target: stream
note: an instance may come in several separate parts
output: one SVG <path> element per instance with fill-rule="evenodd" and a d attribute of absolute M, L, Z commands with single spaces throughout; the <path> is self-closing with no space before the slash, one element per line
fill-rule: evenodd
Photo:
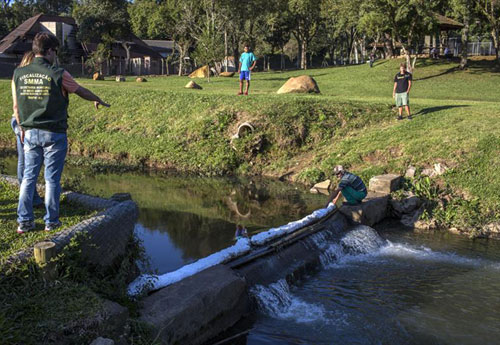
<path fill-rule="evenodd" d="M 396 224 L 384 223 L 377 228 L 378 235 L 365 234 L 347 251 L 337 243 L 325 243 L 326 249 L 321 258 L 322 270 L 290 286 L 283 279 L 267 286 L 254 286 L 251 293 L 258 306 L 256 313 L 236 326 L 231 334 L 243 334 L 226 343 L 256 345 L 271 344 L 500 344 L 500 241 L 488 240 L 472 240 L 445 232 L 417 233 L 405 230 Z M 129 192 L 140 207 L 140 218 L 135 230 L 137 237 L 142 240 L 152 269 L 161 275 L 233 244 L 235 225 L 239 222 L 248 228 L 250 235 L 300 218 L 323 206 L 327 196 L 310 194 L 304 187 L 267 179 L 182 177 L 135 173 L 94 173 L 89 170 L 67 166 L 64 176 L 80 176 L 80 182 L 87 193 L 108 197 L 115 193 Z M 8 174 L 15 175 L 15 158 L 7 158 L 5 165 Z"/>

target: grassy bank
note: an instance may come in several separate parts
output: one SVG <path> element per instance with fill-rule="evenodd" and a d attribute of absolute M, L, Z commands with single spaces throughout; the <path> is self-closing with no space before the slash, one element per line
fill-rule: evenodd
<path fill-rule="evenodd" d="M 121 265 L 104 272 L 92 268 L 79 261 L 78 240 L 73 241 L 58 257 L 56 261 L 57 269 L 53 280 L 45 280 L 38 266 L 31 259 L 21 265 L 4 267 L 4 259 L 21 249 L 27 248 L 40 241 L 49 238 L 55 234 L 45 232 L 40 221 L 43 211 L 36 210 L 37 225 L 36 230 L 22 235 L 16 233 L 16 215 L 18 188 L 4 182 L 0 181 L 0 339 L 2 344 L 87 344 L 100 334 L 99 323 L 103 316 L 104 308 L 103 297 L 124 303 L 128 303 L 125 293 L 126 289 L 126 272 L 130 270 L 131 260 L 124 260 Z M 63 228 L 73 225 L 92 214 L 89 211 L 67 204 L 63 198 L 60 211 Z M 131 255 L 137 254 L 137 250 L 131 249 Z"/>
<path fill-rule="evenodd" d="M 384 172 L 403 173 L 409 164 L 425 169 L 440 161 L 453 168 L 441 181 L 479 201 L 487 214 L 499 211 L 500 172 L 493 167 L 498 166 L 500 126 L 500 103 L 497 92 L 500 76 L 489 61 L 474 61 L 466 72 L 455 69 L 457 64 L 444 61 L 418 60 L 411 95 L 411 105 L 416 118 L 412 121 L 396 121 L 391 99 L 393 79 L 400 61 L 378 61 L 372 69 L 365 65 L 312 70 L 305 72 L 315 78 L 321 90 L 321 95 L 278 95 L 274 93 L 290 76 L 301 75 L 303 71 L 254 73 L 250 97 L 237 96 L 237 78 L 212 78 L 210 83 L 198 79 L 204 90 L 183 89 L 189 78 L 170 77 L 150 78 L 147 83 L 103 81 L 79 80 L 82 84 L 90 88 L 112 104 L 110 109 L 93 111 L 90 104 L 72 97 L 70 109 L 70 128 L 71 151 L 77 154 L 110 158 L 136 165 L 150 165 L 209 174 L 245 173 L 278 176 L 289 173 L 292 178 L 309 183 L 330 176 L 333 164 L 344 164 L 367 180 L 372 176 Z M 242 121 L 249 121 L 257 127 L 255 133 L 230 144 L 230 138 Z M 2 142 L 13 142 L 7 121 L 1 121 L 0 136 Z M 2 102 L 10 105 L 9 81 L 1 81 Z M 5 120 L 11 115 L 6 107 L 1 114 Z"/>

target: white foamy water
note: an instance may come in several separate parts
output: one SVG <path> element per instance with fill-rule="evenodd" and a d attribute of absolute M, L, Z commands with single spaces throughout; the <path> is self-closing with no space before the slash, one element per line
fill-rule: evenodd
<path fill-rule="evenodd" d="M 306 323 L 319 321 L 324 322 L 327 320 L 324 308 L 315 304 L 309 303 L 295 296 L 290 292 L 290 288 L 287 282 L 283 278 L 275 283 L 271 284 L 267 287 L 259 285 L 254 286 L 250 291 L 257 301 L 258 306 L 260 310 L 269 315 L 281 319 L 288 319 L 300 323 Z"/>

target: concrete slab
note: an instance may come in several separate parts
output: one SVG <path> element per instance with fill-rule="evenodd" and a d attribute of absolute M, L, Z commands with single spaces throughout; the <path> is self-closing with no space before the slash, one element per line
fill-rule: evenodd
<path fill-rule="evenodd" d="M 350 206 L 345 204 L 340 208 L 340 212 L 353 222 L 369 226 L 372 226 L 386 218 L 389 195 L 385 193 L 368 192 L 367 196 L 360 205 Z"/>
<path fill-rule="evenodd" d="M 386 174 L 372 177 L 369 182 L 369 191 L 378 193 L 382 193 L 389 194 L 399 188 L 401 180 L 401 176 L 393 174 Z"/>
<path fill-rule="evenodd" d="M 246 284 L 245 279 L 239 276 L 231 269 L 222 265 L 217 265 L 160 290 L 143 299 L 140 319 L 154 328 L 158 332 L 161 344 L 202 344 L 232 326 L 245 314 L 249 311 L 249 303 L 246 291 Z"/>
<path fill-rule="evenodd" d="M 315 194 L 319 193 L 327 195 L 331 194 L 329 192 L 329 191 L 331 184 L 331 180 L 327 179 L 327 180 L 317 183 L 310 189 L 310 192 Z"/>

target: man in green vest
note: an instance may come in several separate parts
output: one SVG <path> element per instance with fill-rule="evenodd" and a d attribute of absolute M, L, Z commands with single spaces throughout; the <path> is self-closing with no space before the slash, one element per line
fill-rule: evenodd
<path fill-rule="evenodd" d="M 25 155 L 25 166 L 23 179 L 21 184 L 18 208 L 18 233 L 24 233 L 34 229 L 33 198 L 37 180 L 43 162 L 45 168 L 44 172 L 45 182 L 45 202 L 46 214 L 44 218 L 46 231 L 51 231 L 61 226 L 59 219 L 60 182 L 67 150 L 67 121 L 68 115 L 69 93 L 75 93 L 82 98 L 94 102 L 96 109 L 100 105 L 108 107 L 100 98 L 87 89 L 77 84 L 70 74 L 62 68 L 53 66 L 59 45 L 58 39 L 53 35 L 46 33 L 39 33 L 34 38 L 32 47 L 35 58 L 31 64 L 15 69 L 12 83 L 13 109 L 21 134 Z"/>

